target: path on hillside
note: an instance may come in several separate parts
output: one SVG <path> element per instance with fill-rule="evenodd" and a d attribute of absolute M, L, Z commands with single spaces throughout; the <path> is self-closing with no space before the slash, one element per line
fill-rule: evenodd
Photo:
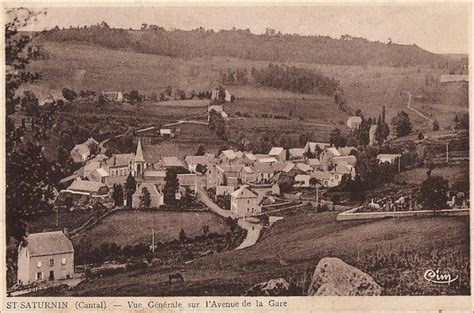
<path fill-rule="evenodd" d="M 261 224 L 251 223 L 242 218 L 238 220 L 238 224 L 247 231 L 246 237 L 242 243 L 235 250 L 241 249 L 255 245 L 258 240 L 260 236 L 261 228 Z M 196 195 L 197 199 L 203 202 L 207 207 L 220 216 L 225 217 L 238 218 L 236 215 L 228 210 L 225 210 L 221 208 L 215 203 L 210 199 L 206 191 L 204 191 L 201 185 L 198 188 Z"/>
<path fill-rule="evenodd" d="M 411 93 L 407 91 L 406 94 L 407 94 L 409 98 L 407 104 L 407 108 L 412 111 L 414 112 L 423 118 L 427 120 L 432 123 L 434 122 L 433 119 L 430 118 L 419 111 L 415 109 L 411 106 L 412 100 L 412 95 Z"/>

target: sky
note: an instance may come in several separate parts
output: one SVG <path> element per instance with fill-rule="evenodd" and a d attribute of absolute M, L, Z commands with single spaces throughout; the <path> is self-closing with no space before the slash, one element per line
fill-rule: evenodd
<path fill-rule="evenodd" d="M 92 25 L 105 21 L 112 27 L 121 28 L 139 28 L 142 23 L 155 24 L 168 29 L 176 28 L 186 30 L 202 27 L 215 30 L 236 28 L 243 29 L 249 28 L 253 33 L 263 33 L 268 27 L 284 33 L 296 33 L 304 35 L 321 35 L 336 38 L 346 34 L 356 37 L 362 37 L 375 41 L 387 42 L 390 37 L 393 42 L 403 44 L 415 44 L 429 51 L 437 53 L 470 53 L 470 27 L 471 7 L 470 3 L 418 4 L 375 4 L 371 5 L 361 4 L 340 5 L 316 4 L 308 6 L 287 5 L 270 6 L 263 4 L 251 6 L 233 3 L 219 6 L 190 4 L 172 7 L 167 6 L 115 7 L 46 8 L 48 15 L 40 17 L 36 23 L 28 27 L 29 30 L 40 30 L 53 28 L 57 25 L 61 27 Z"/>

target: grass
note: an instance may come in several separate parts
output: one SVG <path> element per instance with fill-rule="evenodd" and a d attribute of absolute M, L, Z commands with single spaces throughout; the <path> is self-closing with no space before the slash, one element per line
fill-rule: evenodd
<path fill-rule="evenodd" d="M 75 210 L 71 212 L 64 210 L 60 210 L 58 218 L 58 226 L 56 226 L 56 213 L 53 212 L 50 214 L 42 216 L 36 219 L 28 226 L 28 231 L 31 233 L 51 231 L 62 231 L 65 227 L 70 231 L 74 230 L 81 226 L 90 219 L 93 214 L 90 210 Z"/>
<path fill-rule="evenodd" d="M 438 175 L 443 177 L 449 181 L 450 185 L 455 184 L 469 184 L 469 163 L 460 163 L 462 164 L 448 165 L 450 166 L 437 167 L 432 171 L 432 175 Z M 400 182 L 404 181 L 410 184 L 421 184 L 427 177 L 426 173 L 428 169 L 424 167 L 420 168 L 416 168 L 406 171 L 400 173 L 396 175 L 396 181 Z"/>
<path fill-rule="evenodd" d="M 121 211 L 108 216 L 97 225 L 82 235 L 92 238 L 92 246 L 97 247 L 104 243 L 115 243 L 122 246 L 139 243 L 151 243 L 152 229 L 155 229 L 155 240 L 162 242 L 166 242 L 179 238 L 179 233 L 182 228 L 189 237 L 201 234 L 203 225 L 209 225 L 209 232 L 215 232 L 221 234 L 228 231 L 228 227 L 222 223 L 220 218 L 208 212 L 189 212 L 137 211 Z M 75 242 L 79 241 L 81 237 L 76 237 Z"/>
<path fill-rule="evenodd" d="M 143 296 L 182 295 L 239 295 L 254 284 L 273 278 L 284 277 L 294 277 L 298 281 L 304 272 L 311 272 L 322 257 L 338 257 L 350 264 L 357 266 L 358 260 L 371 258 L 378 250 L 391 248 L 392 253 L 399 254 L 403 252 L 406 245 L 411 245 L 406 250 L 414 251 L 437 247 L 440 253 L 449 254 L 448 247 L 457 248 L 464 261 L 469 258 L 469 219 L 465 217 L 444 218 L 440 217 L 391 219 L 375 221 L 363 221 L 335 222 L 336 212 L 315 213 L 308 212 L 286 217 L 264 233 L 259 243 L 246 249 L 230 251 L 197 259 L 193 263 L 170 269 L 151 268 L 143 273 L 127 273 L 84 283 L 67 294 L 70 295 L 139 295 Z M 179 270 L 185 276 L 185 283 L 181 285 L 170 285 L 166 283 L 168 273 Z M 405 270 L 409 275 L 422 275 L 425 270 L 424 266 L 437 266 L 439 262 L 432 262 L 428 260 L 423 263 L 423 267 L 417 267 Z M 384 267 L 385 275 L 397 275 L 401 269 L 393 267 Z M 387 292 L 400 293 L 395 287 L 388 286 Z M 429 289 L 432 294 L 438 294 L 439 290 Z M 450 292 L 459 294 L 459 290 L 452 289 Z"/>

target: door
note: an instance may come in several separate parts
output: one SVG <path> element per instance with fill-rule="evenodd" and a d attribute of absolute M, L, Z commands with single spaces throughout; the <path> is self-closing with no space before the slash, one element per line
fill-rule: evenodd
<path fill-rule="evenodd" d="M 49 280 L 54 280 L 55 279 L 54 276 L 54 271 L 50 271 L 49 276 Z"/>

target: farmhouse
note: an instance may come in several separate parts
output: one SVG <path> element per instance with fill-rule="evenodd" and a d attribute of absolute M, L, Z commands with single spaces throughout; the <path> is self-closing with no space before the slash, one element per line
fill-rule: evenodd
<path fill-rule="evenodd" d="M 106 183 L 106 179 L 109 175 L 105 169 L 101 167 L 102 168 L 98 168 L 91 173 L 88 177 L 90 181 L 97 182 L 104 184 Z"/>
<path fill-rule="evenodd" d="M 179 186 L 182 187 L 186 188 L 188 190 L 192 191 L 196 191 L 197 185 L 196 174 L 177 174 L 177 178 L 179 183 Z"/>
<path fill-rule="evenodd" d="M 106 164 L 110 177 L 119 176 L 128 176 L 129 174 L 134 172 L 133 162 L 135 159 L 135 153 L 127 153 L 125 154 L 116 154 L 107 160 Z"/>
<path fill-rule="evenodd" d="M 164 168 L 183 167 L 185 167 L 184 166 L 183 162 L 176 157 L 163 157 L 162 160 L 162 164 Z"/>
<path fill-rule="evenodd" d="M 310 182 L 311 176 L 307 174 L 299 174 L 295 176 L 294 186 L 297 187 L 307 188 L 310 187 Z"/>
<path fill-rule="evenodd" d="M 290 150 L 289 148 L 290 160 L 297 161 L 304 161 L 305 148 L 292 148 Z"/>
<path fill-rule="evenodd" d="M 356 157 L 352 155 L 347 155 L 349 156 L 343 156 L 333 157 L 332 160 L 332 165 L 335 166 L 342 163 L 348 164 L 352 166 L 355 166 L 357 161 Z"/>
<path fill-rule="evenodd" d="M 351 155 L 351 153 L 357 152 L 357 148 L 352 146 L 348 146 L 350 147 L 342 147 L 338 148 L 338 150 L 341 156 L 347 156 Z"/>
<path fill-rule="evenodd" d="M 379 154 L 378 156 L 377 154 L 377 159 L 380 163 L 384 163 L 386 162 L 392 164 L 390 165 L 394 165 L 397 159 L 400 158 L 401 158 L 401 154 Z"/>
<path fill-rule="evenodd" d="M 335 187 L 339 185 L 342 179 L 342 175 L 336 173 L 324 171 L 313 171 L 310 176 L 316 178 L 319 183 L 323 186 L 329 188 Z"/>
<path fill-rule="evenodd" d="M 242 183 L 246 184 L 251 183 L 255 181 L 255 173 L 253 169 L 249 166 L 243 166 L 241 170 L 240 176 Z"/>
<path fill-rule="evenodd" d="M 310 158 L 312 159 L 307 159 L 307 163 L 311 168 L 316 169 L 320 169 L 321 165 L 321 163 L 319 159 L 315 158 Z"/>
<path fill-rule="evenodd" d="M 253 192 L 246 187 L 242 187 L 231 194 L 231 211 L 235 214 L 242 217 L 248 216 L 261 213 L 261 208 L 258 204 L 258 195 Z"/>
<path fill-rule="evenodd" d="M 123 102 L 123 96 L 122 92 L 116 91 L 111 91 L 107 92 L 102 92 L 102 94 L 106 99 L 107 101 L 112 102 L 116 102 L 118 103 Z"/>
<path fill-rule="evenodd" d="M 140 208 L 140 198 L 143 193 L 143 191 L 146 187 L 146 190 L 150 193 L 150 197 L 151 201 L 150 204 L 150 208 L 158 208 L 164 204 L 164 198 L 162 193 L 157 189 L 156 185 L 152 183 L 148 183 L 144 182 L 139 185 L 136 190 L 132 197 L 132 207 L 135 208 Z"/>
<path fill-rule="evenodd" d="M 274 168 L 273 168 L 272 164 L 262 163 L 256 163 L 254 166 L 254 182 L 258 184 L 265 184 L 269 183 L 272 177 L 274 176 L 275 172 Z"/>
<path fill-rule="evenodd" d="M 96 182 L 92 181 L 83 180 L 79 179 L 74 180 L 72 184 L 68 187 L 68 190 L 75 192 L 81 192 L 90 195 L 105 195 L 107 194 L 109 190 L 107 186 L 100 182 Z"/>
<path fill-rule="evenodd" d="M 350 116 L 347 121 L 347 126 L 352 130 L 359 128 L 362 122 L 362 118 L 359 116 Z"/>
<path fill-rule="evenodd" d="M 90 147 L 93 144 L 97 145 L 99 144 L 95 139 L 91 138 L 88 139 L 88 140 L 81 144 L 76 145 L 72 150 L 71 149 L 70 155 L 72 159 L 75 163 L 79 163 L 84 162 L 88 159 L 91 154 Z"/>
<path fill-rule="evenodd" d="M 219 156 L 220 163 L 224 163 L 229 164 L 234 163 L 237 159 L 237 157 L 234 151 L 232 150 L 223 150 Z"/>
<path fill-rule="evenodd" d="M 330 144 L 328 143 L 324 143 L 312 142 L 308 141 L 305 146 L 304 149 L 305 153 L 309 153 L 313 155 L 314 157 L 318 157 L 320 152 L 324 150 L 325 148 L 330 147 Z"/>
<path fill-rule="evenodd" d="M 19 245 L 18 252 L 18 266 L 17 275 L 19 284 L 24 285 L 36 282 L 51 281 L 63 279 L 69 279 L 73 278 L 74 270 L 74 249 L 71 242 L 62 231 L 55 231 L 53 232 L 35 233 L 29 234 L 25 240 Z"/>
<path fill-rule="evenodd" d="M 198 165 L 209 167 L 212 162 L 214 162 L 215 155 L 213 154 L 209 154 L 209 153 L 202 156 L 186 156 L 185 159 L 186 164 L 189 171 L 195 173 Z"/>

